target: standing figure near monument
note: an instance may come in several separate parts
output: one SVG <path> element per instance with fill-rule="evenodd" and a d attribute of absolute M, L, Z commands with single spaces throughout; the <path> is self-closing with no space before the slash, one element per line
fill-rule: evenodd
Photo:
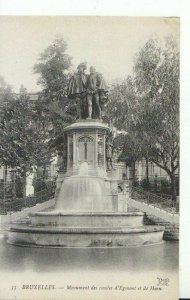
<path fill-rule="evenodd" d="M 96 71 L 95 67 L 91 66 L 89 70 L 91 72 L 90 73 L 87 78 L 87 93 L 88 113 L 88 118 L 91 119 L 92 117 L 95 118 L 101 119 L 102 117 L 102 111 L 105 101 L 106 97 L 105 96 L 107 93 L 107 87 L 103 78 L 102 74 L 101 74 L 97 72 Z"/>
<path fill-rule="evenodd" d="M 107 137 L 106 144 L 106 154 L 107 170 L 115 169 L 113 167 L 113 163 L 112 159 L 113 155 L 113 146 L 112 139 L 111 137 Z"/>
<path fill-rule="evenodd" d="M 68 89 L 68 98 L 77 100 L 76 101 L 76 107 L 78 114 L 79 119 L 83 118 L 82 117 L 82 105 L 85 98 L 86 100 L 86 92 L 87 74 L 86 76 L 85 71 L 87 68 L 86 63 L 84 62 L 82 63 L 77 66 L 78 72 L 74 74 L 71 78 L 69 82 Z"/>
<path fill-rule="evenodd" d="M 101 110 L 101 114 L 102 116 L 102 112 L 105 105 L 108 101 L 108 88 L 102 74 L 98 72 L 97 74 L 98 86 L 99 102 L 99 103 Z"/>
<path fill-rule="evenodd" d="M 99 102 L 98 84 L 98 79 L 95 67 L 91 66 L 89 70 L 90 72 L 87 79 L 87 94 L 88 112 L 88 118 L 90 119 L 92 118 L 92 114 L 93 100 L 96 107 L 97 111 L 97 117 L 101 119 L 101 110 Z"/>

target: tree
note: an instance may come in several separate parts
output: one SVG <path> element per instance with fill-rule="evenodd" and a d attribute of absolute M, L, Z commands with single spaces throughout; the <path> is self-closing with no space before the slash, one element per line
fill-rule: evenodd
<path fill-rule="evenodd" d="M 67 98 L 67 89 L 69 77 L 69 73 L 68 71 L 71 65 L 71 59 L 72 59 L 69 55 L 65 53 L 67 49 L 67 45 L 63 38 L 56 38 L 51 45 L 46 48 L 40 56 L 39 59 L 40 62 L 34 65 L 34 71 L 36 74 L 40 74 L 40 76 L 37 83 L 42 86 L 43 90 L 43 95 L 47 98 L 45 99 L 51 101 L 53 100 L 57 101 L 60 100 L 64 100 L 64 98 Z"/>
<path fill-rule="evenodd" d="M 67 45 L 63 38 L 56 38 L 51 45 L 46 48 L 40 56 L 39 59 L 40 62 L 34 66 L 34 72 L 40 75 L 38 82 L 42 87 L 42 92 L 40 97 L 38 103 L 36 103 L 36 108 L 41 116 L 49 120 L 49 124 L 50 144 L 53 149 L 60 151 L 63 149 L 64 138 L 63 137 L 63 128 L 67 125 L 73 122 L 76 118 L 76 111 L 75 106 L 73 102 L 67 98 L 67 89 L 69 78 L 70 78 L 69 69 L 71 65 L 71 57 L 66 53 Z"/>
<path fill-rule="evenodd" d="M 8 84 L 7 84 L 2 76 L 0 76 L 0 106 L 1 106 L 14 99 L 13 90 L 12 92 L 12 87 Z"/>
<path fill-rule="evenodd" d="M 9 102 L 14 100 L 14 96 L 12 88 L 9 84 L 6 83 L 3 77 L 4 76 L 0 76 L 0 119 L 4 118 L 3 117 L 3 113 L 2 108 L 7 106 Z M 7 177 L 7 165 L 5 165 L 5 181 Z"/>
<path fill-rule="evenodd" d="M 114 143 L 115 147 L 118 147 L 123 149 L 119 159 L 125 160 L 128 166 L 132 167 L 133 171 L 133 178 L 135 178 L 135 162 L 141 159 L 144 155 L 144 150 L 142 142 L 139 137 L 139 131 L 134 129 L 132 125 L 134 121 L 134 115 L 136 107 L 136 96 L 134 90 L 134 82 L 133 78 L 129 76 L 129 77 L 121 82 L 118 82 L 111 85 L 109 96 L 109 101 L 105 111 L 106 118 L 112 122 L 112 125 L 122 132 L 114 138 Z"/>
<path fill-rule="evenodd" d="M 135 163 L 143 158 L 143 154 L 141 147 L 139 147 L 138 142 L 139 141 L 133 137 L 135 136 L 132 136 L 126 132 L 127 133 L 119 133 L 114 139 L 113 143 L 114 149 L 119 150 L 120 154 L 118 158 L 118 161 L 124 161 L 126 165 L 126 167 L 129 167 L 130 169 L 130 179 L 132 179 L 134 181 L 136 177 L 136 172 L 135 174 L 136 169 L 135 167 Z"/>
<path fill-rule="evenodd" d="M 176 201 L 176 192 L 175 173 L 179 166 L 179 53 L 178 48 L 172 37 L 168 37 L 163 46 L 159 45 L 158 41 L 152 39 L 148 41 L 138 54 L 134 68 L 135 74 L 135 84 L 138 102 L 138 110 L 135 115 L 136 121 L 135 125 L 141 132 L 141 136 L 147 144 L 148 154 L 150 160 L 166 171 L 169 176 L 171 181 L 172 199 L 174 204 Z"/>
<path fill-rule="evenodd" d="M 32 103 L 27 99 L 16 99 L 13 101 L 8 102 L 6 106 L 3 106 L 1 110 L 0 129 L 0 164 L 13 168 L 16 168 L 22 177 L 26 180 L 26 174 L 32 172 L 36 166 L 43 166 L 49 164 L 53 154 L 49 147 L 49 126 L 48 122 L 44 119 L 40 118 L 36 112 L 34 107 Z"/>
<path fill-rule="evenodd" d="M 171 180 L 172 196 L 173 202 L 176 203 L 175 173 L 179 166 L 179 53 L 178 48 L 172 37 L 167 37 L 163 46 L 156 39 L 149 39 L 136 56 L 133 75 L 118 86 L 113 86 L 111 104 L 114 109 L 110 110 L 115 125 L 122 129 L 126 130 L 136 145 L 139 150 L 148 161 L 151 161 L 166 171 Z"/>
<path fill-rule="evenodd" d="M 28 94 L 27 90 L 23 85 L 22 83 L 19 90 L 19 99 L 22 100 L 29 100 L 30 98 Z"/>

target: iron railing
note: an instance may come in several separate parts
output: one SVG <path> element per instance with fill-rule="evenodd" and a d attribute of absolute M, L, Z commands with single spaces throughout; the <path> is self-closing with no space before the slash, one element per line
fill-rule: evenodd
<path fill-rule="evenodd" d="M 172 201 L 172 197 L 167 195 L 167 197 L 163 197 L 159 196 L 156 194 L 149 192 L 146 191 L 141 188 L 135 187 L 133 186 L 131 189 L 131 198 L 135 200 L 139 201 L 152 205 L 157 208 L 162 209 L 171 213 L 178 213 L 179 209 L 178 210 L 178 205 L 176 204 Z"/>
<path fill-rule="evenodd" d="M 56 184 L 55 186 L 55 181 L 52 181 L 52 182 L 42 190 L 35 193 L 35 195 L 28 196 L 23 198 L 11 198 L 1 199 L 0 202 L 0 214 L 3 215 L 7 214 L 9 212 L 13 212 L 20 211 L 25 208 L 34 206 L 39 203 L 42 203 L 54 197 Z"/>

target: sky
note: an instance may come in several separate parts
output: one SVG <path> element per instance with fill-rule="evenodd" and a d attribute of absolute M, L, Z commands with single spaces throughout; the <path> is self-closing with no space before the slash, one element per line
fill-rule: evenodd
<path fill-rule="evenodd" d="M 71 69 L 74 71 L 79 63 L 85 61 L 88 63 L 88 69 L 91 65 L 95 66 L 97 71 L 102 73 L 108 83 L 117 80 L 126 78 L 132 71 L 135 55 L 150 37 L 155 37 L 163 41 L 166 36 L 173 35 L 177 42 L 179 42 L 179 20 L 176 18 L 152 17 L 81 17 L 51 16 L 47 17 L 43 16 L 0 16 L 0 75 L 4 77 L 5 81 L 12 86 L 15 92 L 18 92 L 21 84 L 25 86 L 29 92 L 38 92 L 41 88 L 37 84 L 38 75 L 33 73 L 33 65 L 38 62 L 39 54 L 58 36 L 62 36 L 66 41 L 68 46 L 67 53 L 73 57 L 72 62 L 73 65 Z"/>

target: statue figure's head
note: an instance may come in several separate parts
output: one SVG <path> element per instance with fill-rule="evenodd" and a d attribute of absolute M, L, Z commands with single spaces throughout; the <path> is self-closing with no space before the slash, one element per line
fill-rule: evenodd
<path fill-rule="evenodd" d="M 87 68 L 87 63 L 85 62 L 83 62 L 79 64 L 77 68 L 79 72 L 84 72 Z"/>
<path fill-rule="evenodd" d="M 94 66 L 91 66 L 89 69 L 90 73 L 92 74 L 96 73 L 96 70 Z"/>

